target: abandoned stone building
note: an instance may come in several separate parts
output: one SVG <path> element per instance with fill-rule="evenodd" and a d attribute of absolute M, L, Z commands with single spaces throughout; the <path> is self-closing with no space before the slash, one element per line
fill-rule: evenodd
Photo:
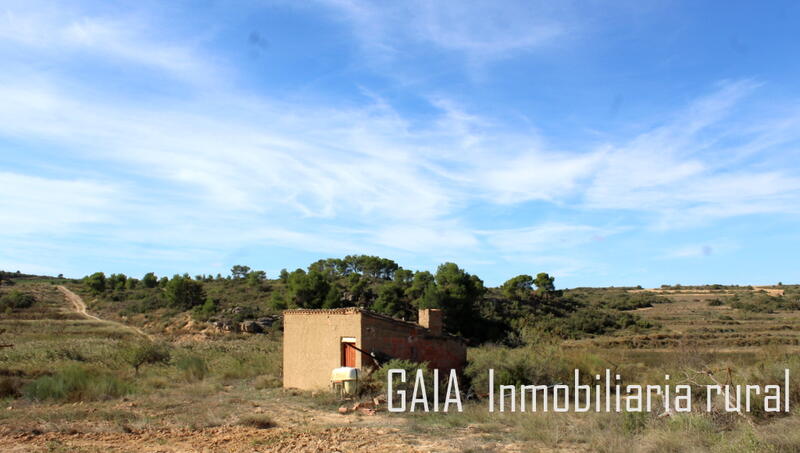
<path fill-rule="evenodd" d="M 396 358 L 428 363 L 429 368 L 448 373 L 450 369 L 456 369 L 460 374 L 466 362 L 466 346 L 461 338 L 443 332 L 442 310 L 429 309 L 419 310 L 419 324 L 393 318 L 358 308 L 352 307 L 337 309 L 305 309 L 284 311 L 283 382 L 285 388 L 312 389 L 327 388 L 330 384 L 331 370 L 344 366 L 360 368 L 365 371 L 390 358 Z"/>

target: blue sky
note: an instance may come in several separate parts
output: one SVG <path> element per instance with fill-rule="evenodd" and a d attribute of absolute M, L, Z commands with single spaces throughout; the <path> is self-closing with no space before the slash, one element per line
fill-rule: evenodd
<path fill-rule="evenodd" d="M 800 28 L 800 5 L 796 2 L 679 2 L 675 1 L 565 2 L 403 2 L 313 1 L 139 2 L 6 0 L 0 10 L 0 269 L 79 277 L 97 270 L 130 274 L 227 273 L 232 264 L 247 264 L 274 276 L 282 268 L 304 267 L 315 259 L 361 253 L 390 257 L 406 268 L 434 270 L 440 262 L 454 261 L 494 286 L 519 273 L 550 272 L 560 287 L 720 283 L 761 284 L 800 282 Z"/>

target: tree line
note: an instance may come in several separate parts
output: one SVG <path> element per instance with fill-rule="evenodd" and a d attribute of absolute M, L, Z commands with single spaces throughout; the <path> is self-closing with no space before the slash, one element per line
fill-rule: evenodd
<path fill-rule="evenodd" d="M 268 280 L 266 273 L 243 265 L 233 266 L 229 275 L 198 275 L 193 278 L 186 274 L 160 278 L 151 272 L 138 279 L 119 274 L 107 276 L 100 271 L 84 278 L 84 283 L 91 292 L 113 299 L 118 293 L 133 289 L 158 289 L 169 307 L 181 310 L 193 309 L 200 318 L 207 319 L 217 311 L 219 302 L 206 297 L 205 284 L 222 281 L 255 287 L 270 293 L 265 311 L 300 308 L 309 309 L 359 307 L 397 318 L 416 321 L 419 308 L 441 308 L 445 315 L 445 328 L 447 332 L 464 336 L 476 342 L 495 341 L 512 342 L 530 328 L 545 328 L 568 337 L 574 331 L 583 329 L 596 333 L 625 327 L 637 321 L 631 315 L 621 316 L 601 307 L 586 313 L 579 313 L 591 308 L 591 303 L 556 290 L 553 277 L 543 271 L 534 276 L 525 274 L 513 277 L 497 288 L 487 288 L 482 279 L 451 262 L 443 263 L 434 272 L 406 270 L 390 259 L 365 255 L 349 255 L 342 258 L 329 258 L 314 262 L 305 269 L 282 270 L 275 280 Z"/>

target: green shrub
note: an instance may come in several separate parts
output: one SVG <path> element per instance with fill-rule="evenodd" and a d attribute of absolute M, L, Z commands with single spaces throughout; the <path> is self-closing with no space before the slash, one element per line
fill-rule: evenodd
<path fill-rule="evenodd" d="M 188 381 L 194 381 L 203 380 L 208 375 L 209 371 L 208 367 L 204 359 L 198 356 L 189 355 L 179 358 L 176 362 L 176 366 L 184 373 L 184 378 Z"/>
<path fill-rule="evenodd" d="M 38 401 L 50 400 L 63 401 L 89 401 L 116 398 L 132 393 L 133 385 L 110 373 L 77 365 L 71 365 L 52 375 L 39 377 L 24 387 L 24 394 L 30 399 Z"/>
<path fill-rule="evenodd" d="M 170 362 L 171 354 L 168 346 L 164 344 L 148 341 L 144 341 L 129 346 L 122 350 L 122 357 L 124 361 L 134 367 L 135 373 L 138 375 L 140 367 L 146 364 L 166 364 Z"/>
<path fill-rule="evenodd" d="M 15 290 L 0 297 L 0 311 L 5 311 L 8 309 L 22 309 L 31 307 L 36 300 L 34 296 L 17 290 Z"/>
<path fill-rule="evenodd" d="M 165 294 L 169 302 L 171 307 L 183 310 L 190 309 L 203 303 L 207 297 L 202 283 L 191 279 L 187 276 L 183 276 L 175 275 L 166 285 L 165 290 Z"/>
<path fill-rule="evenodd" d="M 79 362 L 83 362 L 87 361 L 87 358 L 82 351 L 78 349 L 73 345 L 66 345 L 59 348 L 55 348 L 47 351 L 47 357 L 50 359 L 55 359 L 70 360 Z"/>
<path fill-rule="evenodd" d="M 745 311 L 760 313 L 772 313 L 778 310 L 800 310 L 800 301 L 792 297 L 777 296 L 773 296 L 763 293 L 754 293 L 740 293 L 736 294 L 729 299 L 729 305 L 733 308 L 739 309 Z"/>
<path fill-rule="evenodd" d="M 622 413 L 622 419 L 621 423 L 623 431 L 628 434 L 637 434 L 641 432 L 645 429 L 650 418 L 650 414 L 646 412 L 630 412 L 626 411 Z"/>
<path fill-rule="evenodd" d="M 639 308 L 650 307 L 655 304 L 668 303 L 672 302 L 669 298 L 649 292 L 630 292 L 624 289 L 602 288 L 577 288 L 575 289 L 566 291 L 566 297 L 585 306 L 594 306 L 600 308 L 606 308 L 618 310 L 634 310 Z"/>
<path fill-rule="evenodd" d="M 135 314 L 148 313 L 167 306 L 166 300 L 158 295 L 150 295 L 142 293 L 140 295 L 141 299 L 129 305 L 122 310 L 121 314 L 129 316 Z"/>
<path fill-rule="evenodd" d="M 158 280 L 156 276 L 153 272 L 148 272 L 150 273 L 145 274 L 142 279 L 142 282 L 145 288 L 155 288 L 158 284 Z"/>
<path fill-rule="evenodd" d="M 271 354 L 264 354 L 254 350 L 253 353 L 247 352 L 241 352 L 229 353 L 214 364 L 213 370 L 215 375 L 220 375 L 224 380 L 244 379 L 266 374 L 270 374 L 274 375 L 279 374 L 279 370 L 275 370 L 280 364 L 280 362 L 276 363 L 276 357 Z"/>
<path fill-rule="evenodd" d="M 271 294 L 269 304 L 270 308 L 277 311 L 284 310 L 288 308 L 288 304 L 286 300 L 286 297 L 283 291 L 275 291 Z"/>
<path fill-rule="evenodd" d="M 651 323 L 629 313 L 613 310 L 590 308 L 584 308 L 576 311 L 565 317 L 548 317 L 539 322 L 543 329 L 564 338 L 578 338 L 588 335 L 602 335 L 618 330 L 632 327 L 647 328 L 654 327 Z"/>
<path fill-rule="evenodd" d="M 195 320 L 202 321 L 206 321 L 218 312 L 219 308 L 217 301 L 216 301 L 210 297 L 207 297 L 205 302 L 201 305 L 194 308 L 192 312 L 192 315 Z"/>
<path fill-rule="evenodd" d="M 85 285 L 92 293 L 96 295 L 103 292 L 107 289 L 105 273 L 101 272 L 97 272 L 89 276 L 84 277 L 83 281 Z"/>
<path fill-rule="evenodd" d="M 591 374 L 609 366 L 598 357 L 586 352 L 568 352 L 559 347 L 556 342 L 551 341 L 518 348 L 512 348 L 497 346 L 485 346 L 469 350 L 469 362 L 465 370 L 465 374 L 476 393 L 483 394 L 488 392 L 488 369 L 494 369 L 494 385 L 519 385 L 569 383 L 574 381 L 574 370 L 578 369 L 584 383 L 591 383 Z"/>
<path fill-rule="evenodd" d="M 388 374 L 390 369 L 403 369 L 406 373 L 406 383 L 401 383 L 396 377 L 393 383 L 393 391 L 401 390 L 405 390 L 407 398 L 410 398 L 413 391 L 417 370 L 421 369 L 425 378 L 425 388 L 429 397 L 432 397 L 432 374 L 425 363 L 417 363 L 412 361 L 400 359 L 392 359 L 384 364 L 371 375 L 363 384 L 364 390 L 378 390 L 385 394 L 387 390 Z"/>

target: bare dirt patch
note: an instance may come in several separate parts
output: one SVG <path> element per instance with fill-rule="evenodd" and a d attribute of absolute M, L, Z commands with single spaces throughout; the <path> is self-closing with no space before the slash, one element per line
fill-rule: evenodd
<path fill-rule="evenodd" d="M 140 329 L 135 327 L 113 321 L 102 319 L 89 313 L 88 313 L 86 305 L 82 298 L 65 287 L 60 285 L 56 288 L 61 292 L 77 313 L 87 319 L 110 324 L 125 330 L 130 330 L 141 336 L 145 337 L 152 340 L 154 338 Z"/>
<path fill-rule="evenodd" d="M 380 429 L 347 427 L 325 428 L 283 428 L 261 429 L 249 427 L 226 426 L 198 430 L 176 429 L 144 430 L 126 433 L 33 433 L 0 435 L 0 450 L 11 452 L 64 451 L 175 452 L 200 451 L 206 452 L 257 451 L 349 452 L 384 451 L 394 450 L 412 452 L 445 451 L 460 451 L 440 441 L 421 441 L 396 429 L 384 428 Z"/>

